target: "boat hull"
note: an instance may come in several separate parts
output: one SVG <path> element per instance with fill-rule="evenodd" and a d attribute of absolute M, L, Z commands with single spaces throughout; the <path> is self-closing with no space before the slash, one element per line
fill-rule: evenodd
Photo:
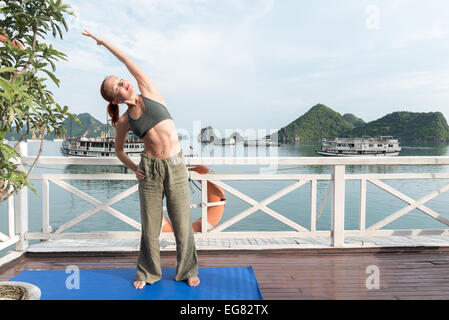
<path fill-rule="evenodd" d="M 84 154 L 80 152 L 76 153 L 66 148 L 60 148 L 61 152 L 66 156 L 81 157 L 94 157 L 99 158 L 97 157 L 105 158 L 112 157 L 116 157 L 116 156 L 115 152 L 109 152 L 102 156 L 96 155 L 90 153 Z M 141 155 L 143 153 L 141 152 L 125 152 L 128 156 L 132 157 L 136 157 Z"/>
<path fill-rule="evenodd" d="M 108 158 L 116 156 L 114 148 L 114 139 L 108 138 L 73 138 L 75 139 L 64 140 L 60 148 L 62 154 L 66 156 L 83 157 L 93 157 Z M 144 146 L 143 142 L 135 142 L 127 140 L 125 144 L 124 152 L 129 156 L 140 156 L 144 150 Z"/>
<path fill-rule="evenodd" d="M 351 157 L 373 157 L 392 156 L 398 156 L 399 154 L 399 152 L 395 152 L 377 153 L 363 154 L 346 153 L 333 153 L 324 151 L 316 150 L 316 153 L 322 155 L 322 156 Z"/>

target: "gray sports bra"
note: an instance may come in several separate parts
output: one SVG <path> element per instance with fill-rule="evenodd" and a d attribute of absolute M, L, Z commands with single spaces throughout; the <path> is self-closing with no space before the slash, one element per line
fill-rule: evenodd
<path fill-rule="evenodd" d="M 146 133 L 158 123 L 164 120 L 172 118 L 166 107 L 160 103 L 142 96 L 144 102 L 145 108 L 144 112 L 139 118 L 135 120 L 131 118 L 128 111 L 129 124 L 133 133 L 140 138 L 144 137 Z"/>

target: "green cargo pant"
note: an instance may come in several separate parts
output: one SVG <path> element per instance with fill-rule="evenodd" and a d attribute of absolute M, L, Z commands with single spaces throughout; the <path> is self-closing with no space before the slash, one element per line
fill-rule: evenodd
<path fill-rule="evenodd" d="M 150 157 L 142 152 L 140 166 L 145 173 L 145 179 L 139 181 L 139 190 L 142 232 L 139 255 L 137 265 L 136 280 L 144 281 L 151 284 L 161 279 L 162 273 L 160 263 L 160 255 L 159 238 L 162 226 L 163 204 L 163 198 L 165 194 L 168 215 L 172 224 L 176 241 L 177 261 L 175 280 L 182 281 L 198 275 L 198 262 L 194 239 L 191 222 L 190 207 L 190 191 L 188 177 L 188 173 L 182 149 L 177 155 L 163 159 Z"/>

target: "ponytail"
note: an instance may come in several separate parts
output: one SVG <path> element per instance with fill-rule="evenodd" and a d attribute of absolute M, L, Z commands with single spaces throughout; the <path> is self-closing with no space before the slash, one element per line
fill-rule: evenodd
<path fill-rule="evenodd" d="M 102 96 L 105 100 L 109 102 L 108 106 L 107 107 L 107 112 L 111 118 L 111 123 L 113 127 L 115 127 L 117 122 L 118 122 L 119 116 L 119 108 L 118 104 L 114 104 L 112 101 L 114 100 L 107 94 L 104 86 L 107 78 L 102 82 L 102 84 L 100 90 L 100 92 Z"/>
<path fill-rule="evenodd" d="M 118 122 L 119 116 L 119 106 L 116 104 L 112 104 L 114 103 L 110 102 L 107 107 L 107 111 L 111 119 L 112 126 L 115 127 L 117 122 Z"/>

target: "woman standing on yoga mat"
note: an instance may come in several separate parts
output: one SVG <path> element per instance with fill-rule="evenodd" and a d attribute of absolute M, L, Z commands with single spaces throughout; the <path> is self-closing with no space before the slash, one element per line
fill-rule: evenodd
<path fill-rule="evenodd" d="M 108 76 L 101 85 L 100 91 L 102 96 L 109 104 L 107 109 L 116 132 L 115 143 L 115 152 L 120 161 L 129 168 L 134 171 L 139 182 L 139 193 L 142 231 L 139 256 L 137 262 L 135 288 L 142 289 L 147 283 L 151 284 L 160 280 L 161 276 L 159 237 L 162 223 L 163 197 L 166 196 L 167 211 L 172 224 L 176 241 L 177 259 L 177 265 L 175 277 L 175 281 L 186 281 L 191 286 L 197 286 L 200 282 L 198 275 L 198 262 L 191 223 L 190 208 L 190 192 L 188 178 L 188 173 L 183 153 L 179 143 L 176 127 L 165 105 L 164 100 L 145 73 L 124 53 L 109 43 L 85 30 L 82 34 L 92 38 L 100 45 L 106 48 L 125 65 L 137 82 L 141 94 L 136 93 L 132 84 L 128 81 L 115 76 Z M 144 141 L 144 150 L 141 155 L 141 160 L 138 167 L 124 152 L 124 145 L 127 134 L 131 130 Z M 119 104 L 126 104 L 128 109 L 121 117 L 119 114 Z"/>

